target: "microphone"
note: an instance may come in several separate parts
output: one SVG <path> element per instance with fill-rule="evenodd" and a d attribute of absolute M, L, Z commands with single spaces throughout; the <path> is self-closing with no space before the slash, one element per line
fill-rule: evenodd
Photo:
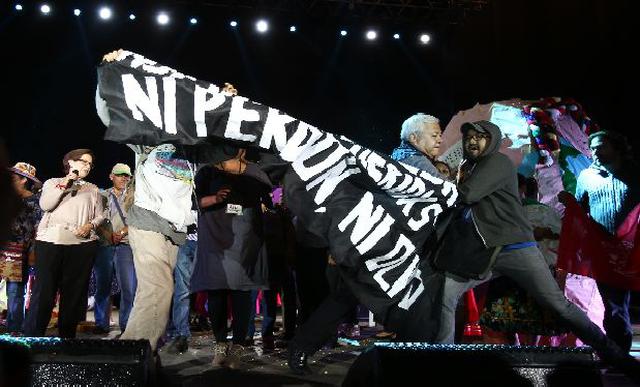
<path fill-rule="evenodd" d="M 71 186 L 75 183 L 75 179 L 69 179 L 66 186 L 67 189 L 71 188 Z M 76 180 L 79 176 L 79 171 L 77 170 L 72 170 L 71 172 L 76 176 Z"/>
<path fill-rule="evenodd" d="M 73 179 L 69 179 L 67 183 L 66 188 L 67 189 L 71 188 L 75 182 L 77 180 Z M 76 179 L 79 177 L 79 171 L 77 170 L 72 170 L 72 172 L 76 177 Z"/>

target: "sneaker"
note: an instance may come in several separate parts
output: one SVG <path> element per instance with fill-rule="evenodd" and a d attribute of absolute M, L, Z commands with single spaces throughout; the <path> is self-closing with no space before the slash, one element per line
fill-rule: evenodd
<path fill-rule="evenodd" d="M 225 363 L 225 365 L 231 369 L 238 370 L 247 368 L 247 364 L 240 358 L 246 354 L 245 347 L 239 344 L 232 344 L 228 350 L 227 357 Z"/>
<path fill-rule="evenodd" d="M 188 338 L 185 336 L 176 336 L 171 342 L 168 346 L 166 352 L 172 354 L 180 354 L 186 352 L 188 349 Z"/>
<path fill-rule="evenodd" d="M 220 367 L 224 366 L 227 358 L 228 349 L 228 345 L 225 341 L 224 343 L 215 343 L 213 350 L 214 353 L 214 357 L 212 362 L 212 366 L 216 367 Z"/>

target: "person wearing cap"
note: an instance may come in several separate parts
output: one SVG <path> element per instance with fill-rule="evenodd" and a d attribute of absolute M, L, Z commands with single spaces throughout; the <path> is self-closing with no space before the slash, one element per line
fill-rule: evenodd
<path fill-rule="evenodd" d="M 608 131 L 600 131 L 589 135 L 589 144 L 593 157 L 593 161 L 590 167 L 583 170 L 578 177 L 575 195 L 578 202 L 594 221 L 601 225 L 608 233 L 615 235 L 618 228 L 632 211 L 640 202 L 640 182 L 637 165 L 632 158 L 632 153 L 625 138 L 617 133 Z M 605 308 L 603 325 L 607 335 L 625 350 L 629 351 L 632 343 L 633 332 L 629 310 L 631 290 L 597 281 L 598 289 L 602 297 Z M 567 192 L 563 192 L 559 195 L 559 200 L 564 203 L 563 195 L 572 195 Z"/>
<path fill-rule="evenodd" d="M 120 291 L 119 328 L 124 332 L 133 303 L 136 287 L 136 281 L 133 254 L 128 239 L 127 217 L 124 208 L 124 201 L 128 182 L 132 176 L 130 167 L 123 163 L 117 163 L 112 168 L 109 178 L 113 183 L 112 187 L 101 192 L 104 197 L 105 205 L 105 222 L 100 226 L 101 236 L 101 242 L 94 265 L 94 272 L 96 280 L 96 287 L 94 313 L 96 325 L 93 334 L 105 334 L 109 332 L 111 304 L 111 285 L 114 273 L 114 268 Z"/>
<path fill-rule="evenodd" d="M 441 177 L 439 172 L 434 163 L 440 152 L 440 147 L 442 140 L 442 132 L 439 121 L 436 117 L 422 113 L 417 113 L 404 121 L 402 125 L 400 136 L 401 144 L 393 150 L 391 157 L 395 160 L 415 167 L 425 171 L 434 176 Z"/>
<path fill-rule="evenodd" d="M 65 338 L 75 338 L 78 324 L 86 313 L 88 284 L 98 245 L 98 237 L 96 229 L 104 219 L 102 197 L 97 186 L 84 180 L 93 168 L 95 158 L 91 149 L 75 149 L 64 155 L 62 164 L 66 177 L 48 179 L 44 184 L 39 202 L 44 214 L 38 226 L 35 245 L 36 269 L 37 276 L 35 280 L 25 326 L 25 335 L 30 336 L 44 336 L 51 317 L 57 293 L 60 292 L 60 308 L 58 322 L 59 336 Z"/>
<path fill-rule="evenodd" d="M 487 121 L 462 124 L 463 146 L 463 157 L 458 174 L 458 187 L 459 199 L 465 207 L 464 216 L 474 234 L 463 234 L 456 228 L 457 235 L 443 235 L 443 243 L 456 246 L 446 249 L 470 264 L 478 257 L 468 249 L 480 242 L 486 249 L 498 252 L 488 264 L 488 274 L 477 280 L 446 272 L 442 296 L 442 306 L 439 332 L 436 339 L 437 343 L 454 343 L 455 308 L 461 295 L 469 289 L 494 277 L 505 276 L 511 279 L 532 296 L 540 306 L 548 309 L 583 341 L 594 348 L 603 360 L 621 368 L 635 378 L 640 377 L 639 364 L 622 349 L 611 340 L 575 305 L 565 298 L 564 294 L 553 277 L 543 256 L 536 245 L 532 227 L 526 217 L 519 195 L 516 168 L 507 156 L 499 152 L 502 134 L 497 125 Z M 479 242 L 472 241 L 479 238 Z"/>
<path fill-rule="evenodd" d="M 20 198 L 23 205 L 20 212 L 12 225 L 10 239 L 0 246 L 0 276 L 6 280 L 7 309 L 6 325 L 9 333 L 21 333 L 23 329 L 24 314 L 25 284 L 27 277 L 29 255 L 33 254 L 34 240 L 38 222 L 42 216 L 42 212 L 38 203 L 39 199 L 38 191 L 42 184 L 36 177 L 36 168 L 30 164 L 23 162 L 18 162 L 8 170 L 11 174 L 13 187 Z"/>

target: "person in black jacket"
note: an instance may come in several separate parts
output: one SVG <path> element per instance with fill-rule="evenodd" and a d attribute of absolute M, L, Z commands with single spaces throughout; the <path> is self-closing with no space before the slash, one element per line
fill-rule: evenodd
<path fill-rule="evenodd" d="M 463 160 L 458 171 L 458 189 L 460 201 L 470 210 L 469 217 L 476 234 L 485 248 L 499 251 L 489 263 L 489 273 L 481 279 L 469 279 L 450 273 L 445 273 L 440 329 L 435 341 L 442 343 L 453 343 L 454 335 L 455 309 L 461 295 L 469 289 L 494 277 L 502 275 L 509 277 L 530 294 L 542 306 L 554 312 L 559 320 L 568 327 L 583 341 L 594 348 L 604 360 L 627 371 L 633 376 L 637 375 L 638 363 L 604 334 L 580 309 L 565 298 L 549 270 L 545 260 L 537 247 L 531 226 L 525 216 L 518 192 L 516 169 L 507 156 L 498 152 L 502 136 L 500 129 L 491 122 L 481 121 L 463 124 L 461 128 L 463 139 Z M 455 241 L 460 253 L 471 263 L 474 257 L 464 253 L 470 244 L 454 237 L 449 239 Z"/>

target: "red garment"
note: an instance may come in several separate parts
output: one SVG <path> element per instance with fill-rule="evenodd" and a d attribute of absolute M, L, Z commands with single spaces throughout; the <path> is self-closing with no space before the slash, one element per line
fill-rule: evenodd
<path fill-rule="evenodd" d="M 618 229 L 615 235 L 611 235 L 585 213 L 576 201 L 572 200 L 566 207 L 562 225 L 558 256 L 558 267 L 572 273 L 588 276 L 613 287 L 638 291 L 640 287 L 640 205 L 636 206 Z"/>

